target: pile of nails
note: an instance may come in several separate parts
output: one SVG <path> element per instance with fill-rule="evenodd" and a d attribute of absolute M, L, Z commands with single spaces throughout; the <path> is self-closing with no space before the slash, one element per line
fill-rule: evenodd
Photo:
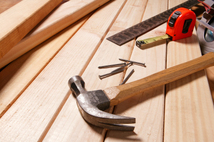
<path fill-rule="evenodd" d="M 123 63 L 114 64 L 101 66 L 97 67 L 100 69 L 103 69 L 115 67 L 120 67 L 114 70 L 109 73 L 103 75 L 99 75 L 99 77 L 101 80 L 110 76 L 123 72 L 128 69 L 128 68 L 134 64 L 136 65 L 140 65 L 141 66 L 146 67 L 145 64 L 146 63 L 142 63 L 134 61 L 123 59 L 119 58 L 120 61 L 123 61 Z M 127 76 L 124 80 L 120 85 L 125 84 L 126 82 L 131 76 L 134 72 L 134 68 Z"/>

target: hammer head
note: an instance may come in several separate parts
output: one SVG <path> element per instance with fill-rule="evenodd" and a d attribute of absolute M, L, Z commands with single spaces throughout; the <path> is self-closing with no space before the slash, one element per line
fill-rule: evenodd
<path fill-rule="evenodd" d="M 82 116 L 87 122 L 96 126 L 108 129 L 118 130 L 122 130 L 133 131 L 134 127 L 133 126 L 121 125 L 123 123 L 135 123 L 135 118 L 116 115 L 108 113 L 104 111 L 110 107 L 110 101 L 106 94 L 102 90 L 90 91 L 86 91 L 85 86 L 85 84 L 83 80 L 80 76 L 75 76 L 71 78 L 70 78 L 68 83 L 70 88 L 72 92 L 76 97 L 78 107 L 80 112 Z"/>

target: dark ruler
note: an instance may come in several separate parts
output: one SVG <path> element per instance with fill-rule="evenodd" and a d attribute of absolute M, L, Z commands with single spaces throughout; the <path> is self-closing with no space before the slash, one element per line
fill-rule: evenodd
<path fill-rule="evenodd" d="M 166 22 L 167 22 L 168 19 L 172 12 L 178 8 L 182 7 L 190 9 L 190 8 L 199 3 L 197 0 L 189 0 L 185 2 L 174 7 L 159 14 L 142 22 L 120 32 L 112 36 L 107 38 L 110 41 L 118 45 L 121 45 L 143 34 Z"/>

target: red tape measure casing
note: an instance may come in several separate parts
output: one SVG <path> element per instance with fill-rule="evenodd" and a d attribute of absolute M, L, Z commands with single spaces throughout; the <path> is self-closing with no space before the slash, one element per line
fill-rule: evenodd
<path fill-rule="evenodd" d="M 196 20 L 196 16 L 194 12 L 188 9 L 184 8 L 178 8 L 171 14 L 168 20 L 167 25 L 166 34 L 170 35 L 172 38 L 172 40 L 176 40 L 192 36 L 193 29 L 195 25 Z"/>

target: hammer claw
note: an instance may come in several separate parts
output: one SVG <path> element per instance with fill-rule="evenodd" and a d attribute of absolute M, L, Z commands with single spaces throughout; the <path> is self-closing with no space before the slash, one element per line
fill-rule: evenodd
<path fill-rule="evenodd" d="M 132 130 L 135 128 L 131 126 L 122 125 L 120 124 L 124 124 L 135 123 L 135 118 L 131 117 L 128 117 L 111 114 L 101 110 L 106 110 L 104 109 L 110 106 L 107 106 L 101 109 L 100 107 L 96 106 L 96 103 L 92 102 L 87 102 L 89 99 L 85 96 L 83 97 L 84 94 L 80 94 L 77 98 L 77 105 L 82 116 L 87 122 L 96 126 L 108 129 L 115 130 Z M 101 91 L 99 89 L 91 94 L 89 91 L 87 95 L 92 96 L 92 94 L 96 94 L 95 92 L 99 93 L 100 95 Z M 106 105 L 106 104 L 103 103 L 102 107 Z M 99 101 L 100 103 L 102 102 L 100 101 Z M 87 98 L 86 100 L 84 99 Z M 101 100 L 100 98 L 99 100 Z"/>
<path fill-rule="evenodd" d="M 111 130 L 127 131 L 133 131 L 134 130 L 134 126 L 123 125 L 117 124 L 111 124 L 105 123 L 107 124 L 103 123 L 99 123 L 98 125 L 97 123 L 97 126 Z"/>
<path fill-rule="evenodd" d="M 70 88 L 75 95 L 76 96 L 77 104 L 79 110 L 82 116 L 87 122 L 96 126 L 108 129 L 117 130 L 133 130 L 134 128 L 133 126 L 121 125 L 124 124 L 135 123 L 135 118 L 116 115 L 108 113 L 104 111 L 110 107 L 110 100 L 102 90 L 90 91 L 86 91 L 84 87 L 84 82 L 80 76 L 74 76 L 69 80 L 69 84 Z"/>
<path fill-rule="evenodd" d="M 121 115 L 121 118 L 113 118 L 118 116 L 117 115 L 109 114 L 104 112 L 104 113 L 101 114 L 104 116 L 102 117 L 91 115 L 93 114 L 87 114 L 89 116 L 86 116 L 86 114 L 83 114 L 82 115 L 86 122 L 87 121 L 89 123 L 99 127 L 108 129 L 113 130 L 133 131 L 134 130 L 134 126 L 122 125 L 124 123 L 128 124 L 129 123 L 135 123 L 135 118 L 127 117 L 122 117 Z M 105 117 L 107 118 L 102 118 Z"/>
<path fill-rule="evenodd" d="M 125 117 L 111 114 L 103 111 L 111 106 L 116 105 L 121 102 L 135 95 L 140 92 L 141 92 L 169 83 L 206 68 L 214 65 L 214 52 L 209 53 L 201 57 L 194 59 L 185 63 L 180 64 L 156 73 L 136 81 L 118 86 L 107 88 L 103 90 L 90 91 L 86 91 L 84 87 L 84 82 L 80 76 L 76 76 L 72 77 L 69 81 L 69 85 L 71 90 L 76 96 L 78 106 L 81 113 L 84 119 L 90 123 L 94 124 L 94 125 L 110 129 L 121 130 L 133 130 L 133 127 L 122 125 L 117 125 L 124 123 L 135 123 L 135 118 Z"/>
<path fill-rule="evenodd" d="M 94 125 L 99 127 L 108 129 L 113 130 L 133 131 L 134 130 L 134 126 L 122 125 L 123 124 L 135 123 L 135 118 L 122 116 L 112 114 L 102 111 L 97 108 L 98 109 L 94 108 L 90 110 L 91 109 L 86 109 L 80 108 L 82 107 L 78 105 L 79 109 L 81 113 L 81 114 L 85 120 L 87 122 Z"/>

